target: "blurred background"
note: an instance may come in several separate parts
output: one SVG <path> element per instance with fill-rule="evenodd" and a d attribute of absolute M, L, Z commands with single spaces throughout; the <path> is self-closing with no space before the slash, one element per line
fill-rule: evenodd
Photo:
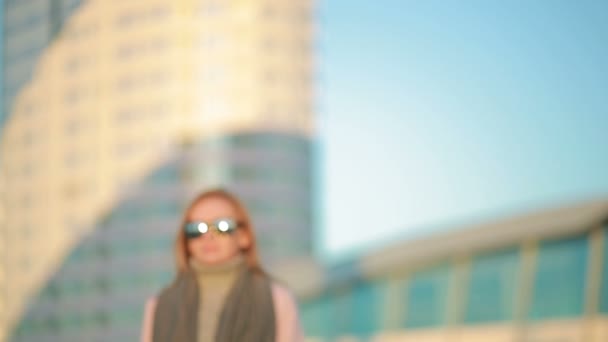
<path fill-rule="evenodd" d="M 144 302 L 173 280 L 174 272 L 172 244 L 184 205 L 199 191 L 222 185 L 240 196 L 252 213 L 265 267 L 291 287 L 299 300 L 301 320 L 309 341 L 608 341 L 608 1 L 483 1 L 141 0 L 3 0 L 2 4 L 0 150 L 0 341 L 135 341 L 139 338 Z"/>

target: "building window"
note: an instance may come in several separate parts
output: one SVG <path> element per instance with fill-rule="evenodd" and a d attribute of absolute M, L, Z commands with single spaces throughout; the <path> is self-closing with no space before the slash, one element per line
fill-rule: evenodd
<path fill-rule="evenodd" d="M 149 10 L 136 9 L 132 11 L 126 11 L 116 19 L 116 25 L 120 30 L 129 29 L 145 23 L 149 21 L 153 21 L 156 23 L 167 18 L 170 13 L 170 8 L 166 6 L 158 6 L 148 9 Z"/>
<path fill-rule="evenodd" d="M 91 57 L 82 55 L 78 56 L 78 55 L 73 57 L 66 61 L 64 66 L 66 74 L 73 74 L 85 69 L 87 66 L 91 66 L 94 62 L 94 61 Z"/>
<path fill-rule="evenodd" d="M 48 317 L 45 321 L 46 330 L 52 333 L 57 333 L 61 331 L 59 320 L 55 315 L 51 315 L 53 316 Z"/>
<path fill-rule="evenodd" d="M 150 18 L 158 20 L 167 18 L 171 13 L 170 8 L 171 7 L 163 6 L 158 6 L 151 9 L 150 8 L 149 14 Z"/>
<path fill-rule="evenodd" d="M 143 307 L 132 307 L 114 311 L 110 319 L 112 323 L 112 325 L 117 326 L 126 326 L 131 327 L 139 323 L 141 318 L 143 314 Z"/>
<path fill-rule="evenodd" d="M 95 287 L 98 292 L 104 295 L 106 295 L 110 293 L 111 289 L 111 285 L 109 280 L 105 277 L 98 277 L 95 281 Z"/>
<path fill-rule="evenodd" d="M 442 265 L 430 269 L 417 272 L 413 274 L 407 287 L 407 305 L 404 326 L 410 328 L 415 328 L 439 326 L 445 323 L 447 311 L 447 299 L 448 289 L 450 285 L 450 268 L 446 265 Z"/>
<path fill-rule="evenodd" d="M 72 312 L 65 312 L 61 314 L 59 325 L 61 326 L 61 330 L 68 331 L 76 331 L 81 329 L 83 325 L 85 316 Z"/>
<path fill-rule="evenodd" d="M 266 70 L 263 75 L 264 83 L 269 86 L 273 85 L 277 83 L 277 77 L 276 73 L 272 70 Z M 276 111 L 270 109 L 267 112 L 269 113 L 268 116 L 272 118 L 272 113 Z M 274 108 L 276 106 L 271 105 L 267 106 L 270 108 Z"/>
<path fill-rule="evenodd" d="M 276 47 L 277 45 L 274 38 L 272 37 L 267 37 L 263 39 L 261 43 L 262 50 L 266 53 L 271 54 L 275 52 L 276 51 Z"/>
<path fill-rule="evenodd" d="M 79 135 L 83 131 L 86 126 L 85 121 L 81 118 L 75 116 L 67 120 L 65 127 L 65 131 L 66 135 L 70 136 L 74 136 Z"/>
<path fill-rule="evenodd" d="M 67 153 L 65 157 L 65 162 L 66 168 L 70 169 L 74 169 L 79 167 L 85 163 L 86 159 L 86 155 L 84 151 L 77 151 L 71 150 L 73 151 L 67 151 Z"/>
<path fill-rule="evenodd" d="M 86 97 L 87 93 L 86 89 L 82 87 L 77 87 L 70 89 L 65 95 L 65 102 L 69 105 L 74 105 L 78 103 L 84 99 Z"/>
<path fill-rule="evenodd" d="M 532 319 L 541 319 L 578 316 L 582 314 L 586 281 L 588 250 L 588 239 L 586 235 L 569 239 L 548 241 L 542 242 L 539 249 L 532 301 L 528 315 Z"/>
<path fill-rule="evenodd" d="M 109 323 L 109 315 L 107 312 L 103 311 L 99 311 L 94 314 L 93 318 L 96 325 L 102 328 L 107 328 Z"/>
<path fill-rule="evenodd" d="M 157 55 L 163 53 L 166 51 L 170 48 L 170 41 L 164 38 L 159 38 L 149 41 L 148 46 L 152 54 L 153 52 L 155 56 L 159 56 Z"/>
<path fill-rule="evenodd" d="M 353 316 L 352 320 L 353 332 L 356 336 L 364 336 L 368 337 L 378 330 L 379 320 L 381 312 L 380 304 L 383 302 L 379 292 L 380 288 L 378 283 L 372 282 L 360 282 L 353 287 Z"/>
<path fill-rule="evenodd" d="M 222 6 L 221 1 L 211 1 L 201 6 L 199 11 L 201 15 L 207 17 L 211 17 L 216 16 L 222 13 L 223 9 L 223 4 Z"/>
<path fill-rule="evenodd" d="M 99 243 L 95 245 L 95 253 L 97 258 L 106 260 L 110 258 L 111 256 L 111 251 L 109 246 L 105 243 Z"/>
<path fill-rule="evenodd" d="M 603 236 L 603 252 L 601 277 L 600 298 L 600 309 L 599 307 L 601 313 L 608 313 L 608 222 L 604 223 Z"/>
<path fill-rule="evenodd" d="M 121 29 L 125 29 L 130 27 L 136 21 L 137 17 L 136 13 L 132 12 L 126 12 L 122 14 L 116 19 L 116 26 Z"/>
<path fill-rule="evenodd" d="M 61 298 L 62 294 L 60 286 L 55 282 L 53 280 L 46 288 L 44 294 L 45 292 L 44 296 L 49 298 L 50 300 L 55 301 L 59 300 Z"/>
<path fill-rule="evenodd" d="M 116 155 L 120 158 L 123 159 L 129 159 L 135 155 L 138 150 L 138 146 L 136 146 L 136 143 L 132 141 L 123 141 L 121 142 L 117 142 L 115 146 Z M 130 181 L 125 179 L 125 183 L 129 183 Z"/>
<path fill-rule="evenodd" d="M 167 218 L 173 218 L 178 216 L 181 210 L 180 205 L 177 201 L 170 201 L 159 202 L 156 206 L 152 207 L 154 215 L 160 215 Z"/>
<path fill-rule="evenodd" d="M 226 71 L 224 67 L 215 65 L 217 66 L 209 66 L 201 70 L 200 79 L 204 86 L 218 85 L 224 83 L 226 79 Z"/>
<path fill-rule="evenodd" d="M 149 177 L 146 183 L 157 184 L 174 184 L 178 182 L 180 178 L 179 172 L 178 165 L 173 164 L 169 165 L 164 165 L 157 169 L 152 172 Z"/>
<path fill-rule="evenodd" d="M 277 170 L 276 168 L 264 167 L 242 166 L 236 166 L 231 169 L 230 175 L 233 179 L 245 182 L 263 182 L 279 184 L 279 183 L 294 184 L 300 184 L 302 185 L 309 184 L 310 180 L 310 174 L 305 170 L 300 171 L 286 170 Z"/>
<path fill-rule="evenodd" d="M 265 4 L 267 5 L 262 6 L 260 12 L 260 16 L 262 19 L 266 19 L 269 20 L 274 18 L 275 16 L 276 18 L 276 8 L 270 4 Z"/>
<path fill-rule="evenodd" d="M 115 115 L 115 119 L 117 123 L 122 124 L 133 122 L 134 120 L 138 118 L 138 114 L 137 110 L 133 109 L 126 108 L 119 110 Z"/>
<path fill-rule="evenodd" d="M 214 35 L 209 34 L 204 36 L 201 40 L 200 45 L 201 48 L 205 49 L 205 52 L 210 52 L 210 51 L 218 48 L 223 40 L 216 34 Z"/>
<path fill-rule="evenodd" d="M 97 27 L 93 24 L 89 24 L 88 26 L 78 26 L 68 25 L 64 30 L 63 36 L 70 40 L 75 41 L 81 40 L 85 42 L 84 38 L 89 38 L 93 34 Z"/>
<path fill-rule="evenodd" d="M 306 336 L 326 338 L 330 336 L 332 325 L 332 317 L 330 314 L 330 297 L 326 295 L 324 295 L 307 302 L 301 305 L 302 323 Z"/>
<path fill-rule="evenodd" d="M 516 289 L 518 282 L 518 274 L 520 258 L 518 250 L 510 250 L 502 252 L 477 256 L 472 262 L 465 317 L 465 322 L 470 323 L 478 323 L 492 321 L 502 321 L 512 319 L 513 315 L 513 305 L 516 295 Z"/>
<path fill-rule="evenodd" d="M 32 238 L 33 234 L 32 235 L 33 229 L 33 228 L 32 224 L 28 222 L 24 222 L 21 228 L 20 232 L 23 239 L 23 240 L 28 241 Z"/>
<path fill-rule="evenodd" d="M 47 23 L 47 18 L 44 12 L 32 12 L 25 15 L 18 16 L 13 13 L 9 13 L 14 15 L 5 17 L 7 19 L 12 17 L 18 19 L 7 21 L 5 25 L 5 36 L 12 36 L 26 32 L 30 32 L 36 29 L 39 29 L 40 25 Z"/>
<path fill-rule="evenodd" d="M 63 3 L 63 12 L 67 14 L 69 14 L 73 12 L 80 4 L 82 0 L 64 0 Z"/>
<path fill-rule="evenodd" d="M 332 329 L 331 333 L 332 337 L 351 334 L 353 326 L 352 324 L 353 312 L 352 293 L 350 288 L 344 288 L 336 291 L 333 295 L 330 315 L 332 316 Z"/>
<path fill-rule="evenodd" d="M 137 49 L 133 44 L 129 43 L 123 45 L 118 47 L 116 51 L 116 58 L 120 60 L 128 59 L 130 58 L 136 53 Z"/>
<path fill-rule="evenodd" d="M 147 75 L 146 74 L 148 84 L 153 85 L 162 85 L 167 84 L 170 80 L 170 76 L 167 72 L 160 70 L 155 71 Z"/>

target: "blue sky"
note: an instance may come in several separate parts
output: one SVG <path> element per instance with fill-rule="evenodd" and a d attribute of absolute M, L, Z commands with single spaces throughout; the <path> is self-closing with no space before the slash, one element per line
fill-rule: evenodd
<path fill-rule="evenodd" d="M 334 1 L 319 2 L 320 135 L 322 147 L 320 173 L 323 177 L 321 255 L 331 259 L 372 248 L 397 238 L 407 238 L 463 223 L 479 221 L 608 195 L 608 1 L 417 1 L 391 0 L 378 1 Z"/>
<path fill-rule="evenodd" d="M 434 230 L 596 197 L 608 197 L 608 1 L 549 1 L 493 1 L 321 0 L 319 4 L 319 92 L 320 174 L 323 182 L 319 202 L 323 230 L 319 232 L 320 253 L 328 259 L 337 258 L 378 246 L 390 241 L 429 233 Z"/>

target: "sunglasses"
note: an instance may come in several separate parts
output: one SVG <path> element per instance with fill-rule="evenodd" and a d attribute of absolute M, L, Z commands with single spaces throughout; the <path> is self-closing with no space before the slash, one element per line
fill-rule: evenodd
<path fill-rule="evenodd" d="M 230 218 L 219 218 L 212 222 L 196 221 L 191 221 L 186 223 L 184 227 L 186 239 L 192 239 L 204 235 L 213 230 L 221 235 L 225 235 L 233 233 L 235 230 L 243 225 L 243 223 L 234 219 Z"/>

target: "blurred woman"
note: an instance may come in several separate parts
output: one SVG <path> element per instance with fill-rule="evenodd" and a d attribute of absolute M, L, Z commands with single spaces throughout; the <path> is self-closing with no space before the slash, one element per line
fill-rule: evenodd
<path fill-rule="evenodd" d="M 246 209 L 235 196 L 224 190 L 219 189 L 202 193 L 193 200 L 185 212 L 177 234 L 175 249 L 177 275 L 172 284 L 161 291 L 159 295 L 147 301 L 142 328 L 142 342 L 299 342 L 304 340 L 300 326 L 296 301 L 290 291 L 271 279 L 260 266 L 252 224 Z"/>

